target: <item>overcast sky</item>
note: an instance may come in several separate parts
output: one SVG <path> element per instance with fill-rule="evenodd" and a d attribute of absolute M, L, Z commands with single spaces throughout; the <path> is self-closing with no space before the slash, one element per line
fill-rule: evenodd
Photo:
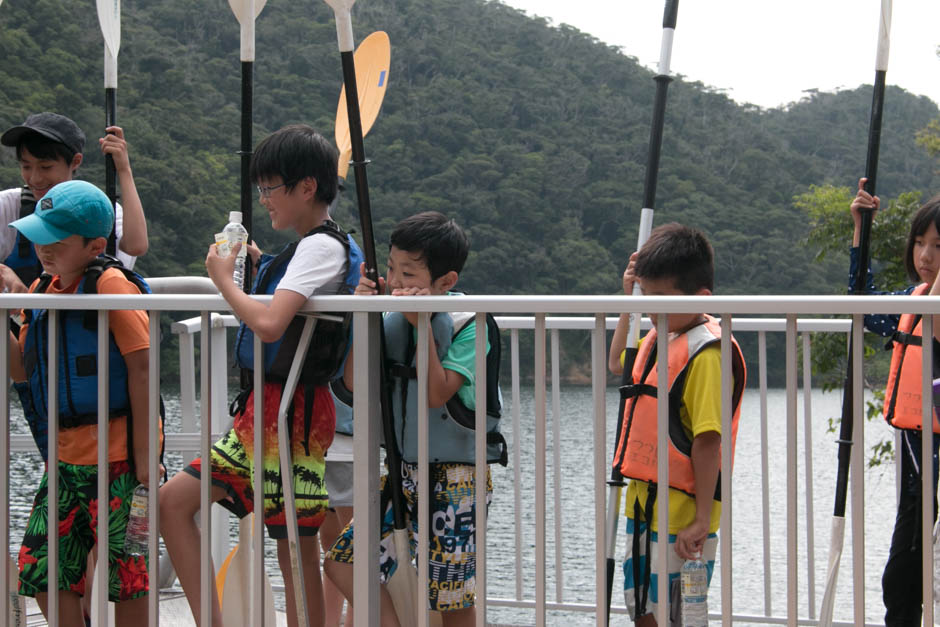
<path fill-rule="evenodd" d="M 681 0 L 679 7 L 672 61 L 672 72 L 723 90 L 737 101 L 772 107 L 801 99 L 803 90 L 817 88 L 826 91 L 872 83 L 881 1 L 875 0 Z M 659 59 L 664 4 L 663 0 L 501 0 L 508 5 L 551 19 L 553 24 L 569 24 L 636 57 L 645 66 L 655 69 Z M 940 0 L 896 0 L 893 10 L 887 82 L 940 103 L 940 60 L 935 53 L 940 42 Z"/>

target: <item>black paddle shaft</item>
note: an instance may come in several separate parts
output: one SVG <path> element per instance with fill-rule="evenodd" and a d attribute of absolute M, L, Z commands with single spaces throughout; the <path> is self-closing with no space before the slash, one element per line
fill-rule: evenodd
<path fill-rule="evenodd" d="M 116 169 L 112 155 L 105 155 L 105 182 L 106 194 L 111 202 L 116 212 L 117 202 L 116 179 Z M 105 89 L 105 124 L 106 128 L 116 125 L 116 88 L 109 87 Z M 116 222 L 109 237 L 106 250 L 109 255 L 114 256 L 117 250 L 116 235 Z"/>
<path fill-rule="evenodd" d="M 854 341 L 849 347 L 843 398 L 842 413 L 839 438 L 838 465 L 834 511 L 834 516 L 844 517 L 846 503 L 854 421 L 854 382 L 852 374 L 853 350 Z M 866 181 L 864 185 L 865 191 L 874 196 L 879 152 L 885 85 L 885 71 L 877 71 L 874 86 L 865 173 Z M 861 216 L 858 261 L 853 282 L 853 293 L 864 294 L 866 290 L 866 282 L 869 260 L 873 213 L 873 209 L 864 209 L 859 212 Z M 856 331 L 853 325 L 853 338 Z"/>
<path fill-rule="evenodd" d="M 366 276 L 378 285 L 378 272 L 367 179 L 362 129 L 353 51 L 343 51 L 341 55 L 349 125 L 354 172 L 366 263 Z M 405 529 L 405 506 L 402 489 L 401 458 L 394 427 L 391 396 L 386 370 L 384 326 L 379 319 L 380 400 L 383 430 L 389 469 L 387 479 L 390 488 L 395 530 Z M 372 314 L 378 318 L 381 314 Z"/>
<path fill-rule="evenodd" d="M 253 241 L 252 234 L 252 187 L 250 179 L 250 165 L 253 152 L 252 133 L 253 105 L 253 61 L 242 61 L 241 66 L 242 86 L 241 100 L 242 104 L 241 121 L 241 148 L 239 152 L 241 171 L 241 204 L 242 222 L 248 234 L 246 239 L 249 243 Z M 251 290 L 251 272 L 244 272 L 243 290 L 247 293 Z"/>

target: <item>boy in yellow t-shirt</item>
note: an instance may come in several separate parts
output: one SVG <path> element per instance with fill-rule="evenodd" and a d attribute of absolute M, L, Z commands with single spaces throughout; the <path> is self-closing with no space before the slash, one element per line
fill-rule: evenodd
<path fill-rule="evenodd" d="M 716 552 L 720 512 L 721 378 L 720 327 L 718 321 L 703 313 L 668 315 L 669 441 L 669 484 L 668 493 L 669 549 L 665 571 L 668 577 L 669 603 L 679 603 L 679 571 L 683 562 L 700 555 L 707 565 L 710 579 Z M 656 625 L 655 612 L 658 601 L 657 580 L 664 570 L 657 562 L 656 549 L 658 542 L 657 507 L 661 501 L 657 481 L 657 345 L 655 327 L 642 341 L 632 367 L 632 383 L 621 389 L 626 404 L 613 464 L 624 477 L 631 479 L 627 492 L 627 554 L 624 564 L 624 591 L 628 609 L 638 625 Z M 631 295 L 634 281 L 638 282 L 644 295 L 711 295 L 713 287 L 713 250 L 702 232 L 673 222 L 653 230 L 646 244 L 632 256 L 623 277 L 624 292 Z M 732 443 L 736 435 L 741 398 L 746 376 L 741 350 L 732 337 L 733 406 Z M 611 343 L 609 367 L 616 374 L 621 374 L 629 316 L 623 315 Z M 673 606 L 668 613 L 678 619 L 678 606 Z"/>

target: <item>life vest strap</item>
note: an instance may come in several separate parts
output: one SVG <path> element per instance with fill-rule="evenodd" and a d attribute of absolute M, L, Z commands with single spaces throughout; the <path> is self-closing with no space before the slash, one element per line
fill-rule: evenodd
<path fill-rule="evenodd" d="M 911 333 L 900 331 L 895 331 L 892 335 L 887 347 L 892 347 L 894 342 L 907 346 L 922 346 L 922 337 Z"/>
<path fill-rule="evenodd" d="M 634 384 L 630 383 L 619 387 L 620 395 L 622 400 L 627 400 L 639 396 L 644 395 L 656 398 L 658 393 L 657 387 L 649 384 Z"/>

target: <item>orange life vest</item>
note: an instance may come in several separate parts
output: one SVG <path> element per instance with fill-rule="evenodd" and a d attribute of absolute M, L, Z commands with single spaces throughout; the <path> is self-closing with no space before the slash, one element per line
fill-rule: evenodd
<path fill-rule="evenodd" d="M 657 479 L 657 406 L 656 329 L 647 334 L 640 347 L 632 371 L 633 384 L 622 387 L 621 392 L 627 398 L 622 429 L 614 461 L 623 476 L 655 483 Z M 669 486 L 692 495 L 696 492 L 691 457 L 692 438 L 681 423 L 680 408 L 690 362 L 700 351 L 721 340 L 720 324 L 710 316 L 705 316 L 706 320 L 672 339 L 668 346 L 669 407 Z M 732 338 L 733 409 L 732 420 L 732 448 L 737 434 L 741 400 L 746 380 L 746 369 L 742 353 L 736 341 Z M 720 479 L 716 486 L 715 498 L 720 501 Z"/>
<path fill-rule="evenodd" d="M 883 409 L 884 416 L 888 423 L 899 429 L 922 430 L 922 324 L 920 315 L 906 313 L 901 315 L 894 341 L 892 356 Z M 915 288 L 911 295 L 915 296 L 925 294 L 929 289 L 929 284 L 923 283 Z M 933 433 L 940 433 L 940 425 L 935 412 L 933 420 Z"/>

